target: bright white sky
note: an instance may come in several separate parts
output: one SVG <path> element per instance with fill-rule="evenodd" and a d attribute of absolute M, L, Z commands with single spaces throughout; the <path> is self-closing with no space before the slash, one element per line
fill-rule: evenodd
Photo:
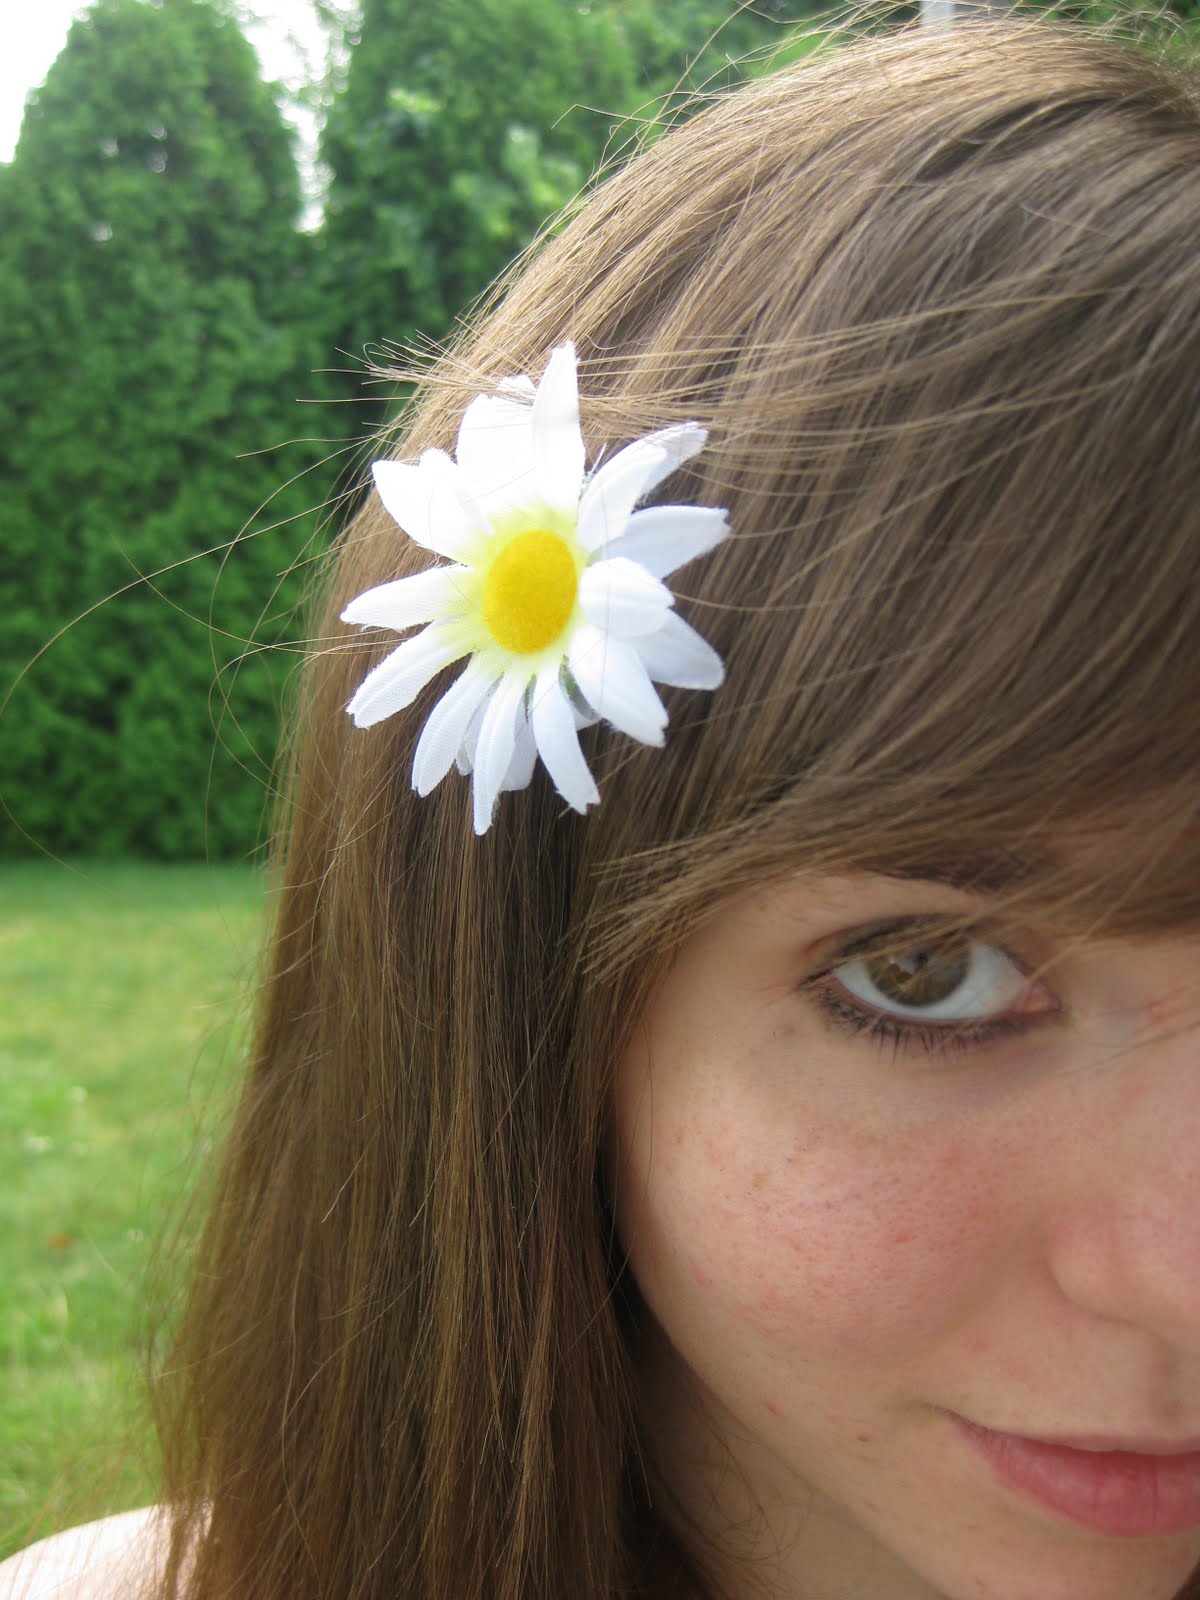
<path fill-rule="evenodd" d="M 72 20 L 87 9 L 86 0 L 0 0 L 0 162 L 11 160 L 19 132 L 27 91 L 40 85 L 63 46 Z M 259 20 L 246 28 L 259 53 L 266 77 L 296 85 L 319 73 L 323 57 L 321 34 L 309 0 L 250 0 L 243 10 Z"/>

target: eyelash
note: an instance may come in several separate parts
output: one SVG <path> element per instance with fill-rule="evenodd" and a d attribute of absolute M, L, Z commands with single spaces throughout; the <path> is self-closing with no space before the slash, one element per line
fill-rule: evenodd
<path fill-rule="evenodd" d="M 895 1057 L 907 1053 L 931 1056 L 969 1054 L 1005 1038 L 1014 1038 L 1045 1022 L 1052 1013 L 1038 1012 L 1023 1016 L 1001 1014 L 972 1021 L 932 1023 L 875 1010 L 848 994 L 833 976 L 837 969 L 858 958 L 887 950 L 897 954 L 907 953 L 895 936 L 901 932 L 912 936 L 911 949 L 920 943 L 924 921 L 917 919 L 873 929 L 843 945 L 820 971 L 808 977 L 802 985 L 830 1025 L 848 1035 L 866 1038 Z M 996 946 L 1018 969 L 1024 965 L 1012 953 Z"/>
<path fill-rule="evenodd" d="M 833 982 L 825 972 L 808 981 L 812 997 L 828 1021 L 842 1032 L 867 1039 L 896 1056 L 909 1052 L 931 1055 L 967 1054 L 1005 1037 L 1010 1038 L 1029 1030 L 1033 1020 L 1001 1016 L 974 1023 L 930 1024 L 871 1011 L 848 998 L 843 991 L 837 992 L 822 986 L 822 980 Z"/>

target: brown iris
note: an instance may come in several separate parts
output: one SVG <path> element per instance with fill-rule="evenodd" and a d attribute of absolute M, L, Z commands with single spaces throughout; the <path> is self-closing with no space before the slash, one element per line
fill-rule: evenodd
<path fill-rule="evenodd" d="M 903 951 L 885 953 L 866 959 L 864 966 L 870 981 L 882 996 L 898 1005 L 911 1008 L 931 1007 L 950 998 L 962 985 L 968 973 L 970 961 L 970 942 L 965 940 L 952 945 L 913 947 Z"/>

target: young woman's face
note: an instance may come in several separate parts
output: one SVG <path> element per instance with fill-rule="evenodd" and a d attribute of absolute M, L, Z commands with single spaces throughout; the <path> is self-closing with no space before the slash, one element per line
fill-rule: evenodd
<path fill-rule="evenodd" d="M 1171 1600 L 1200 1557 L 1200 940 L 1093 945 L 1058 951 L 1021 944 L 931 940 L 927 919 L 987 904 L 946 886 L 862 876 L 797 880 L 727 905 L 685 944 L 655 994 L 617 1080 L 614 1179 L 620 1229 L 638 1284 L 663 1336 L 643 1362 L 645 1421 L 668 1481 L 735 1595 L 896 1600 Z"/>

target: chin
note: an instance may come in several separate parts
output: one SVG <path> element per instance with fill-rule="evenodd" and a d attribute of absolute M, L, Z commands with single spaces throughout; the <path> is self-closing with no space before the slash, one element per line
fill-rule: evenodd
<path fill-rule="evenodd" d="M 1041 1539 L 1035 1548 L 1019 1537 L 995 1541 L 986 1564 L 982 1561 L 979 1533 L 961 1565 L 946 1548 L 932 1561 L 912 1557 L 914 1569 L 927 1581 L 928 1589 L 914 1589 L 913 1600 L 1042 1600 L 1181 1600 L 1193 1594 L 1189 1581 L 1200 1563 L 1200 1536 L 1196 1532 L 1155 1539 L 1097 1540 L 1066 1528 L 1059 1537 L 1057 1550 L 1048 1549 Z M 876 1600 L 883 1600 L 884 1591 L 873 1590 Z M 907 1591 L 900 1589 L 897 1596 L 908 1600 Z M 1200 1587 L 1193 1592 L 1200 1600 Z"/>

